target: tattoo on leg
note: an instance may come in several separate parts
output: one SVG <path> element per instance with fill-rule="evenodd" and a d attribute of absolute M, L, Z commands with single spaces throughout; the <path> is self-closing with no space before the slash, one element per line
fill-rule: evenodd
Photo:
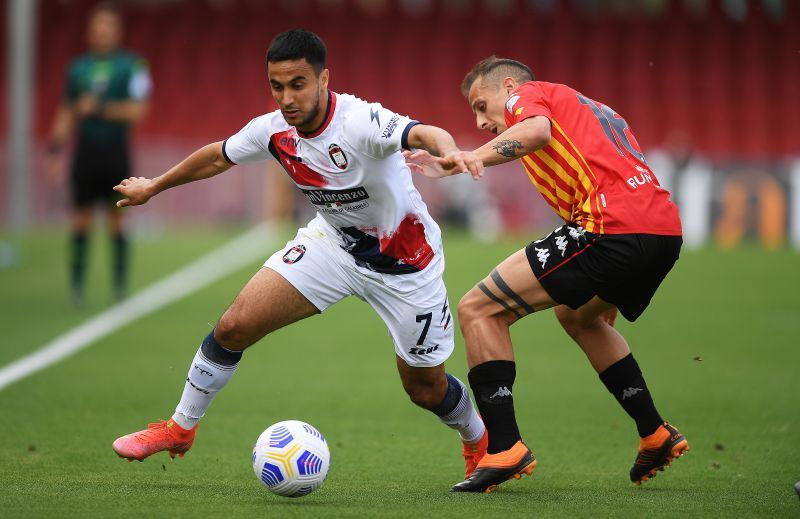
<path fill-rule="evenodd" d="M 495 268 L 490 275 L 492 279 L 501 291 L 508 297 L 514 300 L 517 306 L 525 310 L 527 314 L 533 313 L 535 309 L 521 298 L 517 293 L 512 290 L 500 275 L 498 271 Z"/>
<path fill-rule="evenodd" d="M 523 149 L 521 142 L 517 140 L 502 140 L 493 145 L 493 149 L 500 155 L 506 157 L 516 157 L 517 155 L 516 149 Z"/>
<path fill-rule="evenodd" d="M 518 318 L 523 317 L 516 311 L 512 308 L 504 301 L 495 295 L 483 282 L 479 282 L 477 286 L 484 294 L 495 302 L 499 304 L 507 310 L 514 314 Z"/>

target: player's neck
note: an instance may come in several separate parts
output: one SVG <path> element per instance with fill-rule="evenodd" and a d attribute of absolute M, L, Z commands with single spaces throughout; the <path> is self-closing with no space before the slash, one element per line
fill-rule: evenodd
<path fill-rule="evenodd" d="M 309 135 L 317 133 L 324 124 L 327 119 L 332 108 L 332 95 L 329 89 L 325 89 L 324 97 L 321 101 L 320 105 L 325 107 L 325 109 L 319 111 L 315 117 L 309 122 L 301 127 L 300 125 L 296 127 L 299 132 L 303 134 Z"/>

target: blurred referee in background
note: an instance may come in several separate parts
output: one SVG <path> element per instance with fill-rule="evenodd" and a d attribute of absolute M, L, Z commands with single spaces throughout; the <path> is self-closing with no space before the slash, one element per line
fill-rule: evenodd
<path fill-rule="evenodd" d="M 99 204 L 106 208 L 113 247 L 112 264 L 114 297 L 118 300 L 125 296 L 128 259 L 128 242 L 123 227 L 123 213 L 114 206 L 117 196 L 112 187 L 131 175 L 128 144 L 131 126 L 144 116 L 152 85 L 147 64 L 143 59 L 119 47 L 122 34 L 122 20 L 120 11 L 112 4 L 102 3 L 89 12 L 86 34 L 89 50 L 72 61 L 67 72 L 64 98 L 56 113 L 46 150 L 46 173 L 51 180 L 57 178 L 61 170 L 63 152 L 75 127 L 76 143 L 71 168 L 72 231 L 69 262 L 72 300 L 76 306 L 82 306 L 88 242 L 95 204 Z"/>

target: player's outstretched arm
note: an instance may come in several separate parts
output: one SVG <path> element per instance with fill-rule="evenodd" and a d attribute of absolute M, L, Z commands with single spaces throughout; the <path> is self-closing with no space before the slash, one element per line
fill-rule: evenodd
<path fill-rule="evenodd" d="M 478 148 L 474 152 L 486 167 L 504 163 L 522 157 L 547 145 L 551 139 L 551 124 L 549 118 L 542 116 L 536 116 L 524 120 L 508 129 L 489 142 Z"/>
<path fill-rule="evenodd" d="M 469 172 L 476 179 L 483 175 L 483 165 L 472 152 L 463 151 L 458 148 L 452 136 L 446 131 L 438 127 L 419 124 L 410 129 L 408 137 L 408 145 L 412 148 L 422 149 L 437 158 L 425 164 L 419 163 L 420 167 L 415 170 L 434 178 Z M 407 159 L 414 156 L 405 155 Z"/>
<path fill-rule="evenodd" d="M 116 203 L 118 207 L 123 207 L 143 204 L 157 194 L 167 189 L 180 185 L 212 177 L 229 169 L 233 164 L 224 159 L 222 148 L 222 142 L 220 141 L 205 146 L 197 150 L 181 162 L 162 175 L 151 179 L 140 177 L 131 177 L 124 180 L 112 189 L 122 194 L 124 198 Z"/>

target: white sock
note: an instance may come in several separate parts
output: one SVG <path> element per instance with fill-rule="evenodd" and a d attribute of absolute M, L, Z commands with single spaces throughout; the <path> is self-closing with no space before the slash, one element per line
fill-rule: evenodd
<path fill-rule="evenodd" d="M 216 395 L 228 382 L 236 371 L 241 352 L 234 352 L 225 349 L 214 340 L 212 331 L 198 350 L 190 367 L 181 399 L 172 418 L 181 428 L 192 429 L 204 415 Z"/>
<path fill-rule="evenodd" d="M 443 416 L 439 416 L 440 420 L 448 426 L 458 431 L 462 440 L 467 443 L 477 443 L 482 437 L 485 431 L 485 427 L 473 404 L 466 387 L 459 379 L 449 374 L 447 375 L 451 385 L 455 380 L 461 388 L 461 394 L 457 404 L 453 410 Z"/>

